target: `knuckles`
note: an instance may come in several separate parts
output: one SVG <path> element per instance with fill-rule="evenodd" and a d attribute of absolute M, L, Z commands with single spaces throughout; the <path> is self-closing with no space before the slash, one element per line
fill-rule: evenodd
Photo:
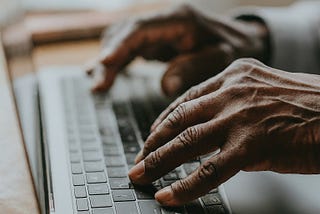
<path fill-rule="evenodd" d="M 159 150 L 155 150 L 155 151 L 150 153 L 146 158 L 145 161 L 146 173 L 150 172 L 150 169 L 153 169 L 158 167 L 161 162 L 161 151 Z"/>
<path fill-rule="evenodd" d="M 241 58 L 236 60 L 232 63 L 238 65 L 250 66 L 255 65 L 260 66 L 264 64 L 260 62 L 260 61 L 253 58 Z"/>
<path fill-rule="evenodd" d="M 184 103 L 181 104 L 180 103 L 176 109 L 172 111 L 172 113 L 168 115 L 167 120 L 167 125 L 169 128 L 173 128 L 177 127 L 185 121 L 185 117 L 187 116 L 186 109 L 186 104 Z"/>
<path fill-rule="evenodd" d="M 183 179 L 179 180 L 172 184 L 171 187 L 174 193 L 179 193 L 177 194 L 181 193 L 180 194 L 190 193 L 191 188 L 192 186 L 191 182 L 187 179 Z"/>
<path fill-rule="evenodd" d="M 269 72 L 265 70 L 265 65 L 255 59 L 248 58 L 244 58 L 240 59 L 234 61 L 223 73 L 222 78 L 224 82 L 221 87 L 222 93 L 228 95 L 234 96 L 239 95 L 250 95 L 257 88 L 261 88 L 261 86 L 265 86 L 264 81 L 259 80 L 264 78 L 263 74 Z"/>
<path fill-rule="evenodd" d="M 208 161 L 206 162 L 198 168 L 197 173 L 198 179 L 203 180 L 212 179 L 216 179 L 218 175 L 216 166 L 215 165 L 212 161 Z"/>
<path fill-rule="evenodd" d="M 178 142 L 183 145 L 184 149 L 189 150 L 191 150 L 195 142 L 199 141 L 200 135 L 199 130 L 197 128 L 193 127 L 189 127 L 179 135 L 177 137 Z"/>
<path fill-rule="evenodd" d="M 188 101 L 194 99 L 195 97 L 199 97 L 199 96 L 201 92 L 200 88 L 201 89 L 199 86 L 194 86 L 192 87 L 187 91 L 185 95 L 185 99 L 183 100 Z"/>
<path fill-rule="evenodd" d="M 224 70 L 226 76 L 245 76 L 251 73 L 263 68 L 264 66 L 264 64 L 257 60 L 252 58 L 241 58 L 232 62 L 230 66 Z"/>

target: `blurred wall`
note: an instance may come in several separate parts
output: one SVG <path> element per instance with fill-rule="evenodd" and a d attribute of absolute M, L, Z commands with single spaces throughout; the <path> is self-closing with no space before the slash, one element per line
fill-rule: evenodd
<path fill-rule="evenodd" d="M 177 0 L 177 3 L 187 3 L 193 5 L 206 12 L 224 13 L 228 11 L 237 7 L 252 5 L 255 6 L 284 6 L 289 5 L 296 1 L 297 0 L 244 0 L 226 0 L 222 1 L 212 0 Z"/>
<path fill-rule="evenodd" d="M 265 1 L 261 0 L 236 0 L 236 2 L 240 5 L 253 5 L 270 6 L 277 6 L 288 5 L 296 1 L 294 0 L 269 0 Z"/>

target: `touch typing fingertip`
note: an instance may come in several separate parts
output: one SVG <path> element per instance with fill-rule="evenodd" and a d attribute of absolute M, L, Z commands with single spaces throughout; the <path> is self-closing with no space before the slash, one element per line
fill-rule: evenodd
<path fill-rule="evenodd" d="M 160 204 L 168 206 L 171 206 L 175 204 L 174 194 L 171 187 L 169 186 L 166 187 L 160 190 L 155 194 L 155 198 Z"/>
<path fill-rule="evenodd" d="M 140 161 L 139 163 L 132 168 L 131 169 L 128 174 L 129 178 L 135 183 L 135 182 L 139 183 L 139 178 L 140 180 L 143 175 L 144 175 L 145 169 L 144 161 Z"/>

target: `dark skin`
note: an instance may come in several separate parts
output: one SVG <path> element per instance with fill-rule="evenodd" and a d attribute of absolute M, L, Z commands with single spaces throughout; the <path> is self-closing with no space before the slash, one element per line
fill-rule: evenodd
<path fill-rule="evenodd" d="M 111 47 L 102 58 L 102 62 L 107 70 L 104 80 L 98 83 L 93 90 L 100 91 L 110 87 L 117 73 L 136 56 L 154 59 L 163 59 L 166 55 L 170 65 L 162 80 L 163 90 L 169 95 L 177 95 L 190 86 L 195 85 L 179 97 L 160 115 L 151 128 L 151 133 L 146 141 L 143 149 L 136 158 L 137 165 L 130 170 L 129 176 L 133 183 L 148 184 L 164 175 L 183 163 L 202 155 L 210 153 L 219 149 L 219 153 L 211 157 L 189 176 L 157 192 L 155 198 L 162 204 L 168 206 L 177 206 L 188 202 L 208 192 L 227 180 L 241 170 L 252 171 L 269 170 L 282 173 L 302 173 L 307 174 L 320 173 L 320 76 L 301 73 L 291 73 L 271 68 L 256 60 L 250 59 L 233 60 L 246 56 L 252 56 L 263 61 L 267 59 L 267 32 L 262 23 L 251 22 L 211 20 L 188 8 L 183 8 L 168 15 L 154 18 L 139 24 L 137 29 L 127 28 L 125 36 L 117 39 L 108 38 Z M 207 78 L 207 80 L 197 85 L 196 84 Z M 162 51 L 171 53 L 162 55 Z M 117 41 L 115 46 L 111 41 Z M 201 71 L 198 66 L 203 66 Z M 166 47 L 163 51 L 161 47 Z"/>
<path fill-rule="evenodd" d="M 117 74 L 121 72 L 131 61 L 137 57 L 142 57 L 148 60 L 157 60 L 168 62 L 169 66 L 162 79 L 162 88 L 164 93 L 169 96 L 175 96 L 182 93 L 192 86 L 197 84 L 219 73 L 234 60 L 241 57 L 255 56 L 262 61 L 266 60 L 265 40 L 267 36 L 267 31 L 265 27 L 262 23 L 254 21 L 250 22 L 236 21 L 226 18 L 209 19 L 188 6 L 184 6 L 169 12 L 135 20 L 125 21 L 114 25 L 109 28 L 103 40 L 103 50 L 98 62 L 104 66 L 105 70 L 103 77 L 93 88 L 93 92 L 105 91 L 111 87 Z M 89 73 L 93 73 L 94 69 L 88 69 Z"/>

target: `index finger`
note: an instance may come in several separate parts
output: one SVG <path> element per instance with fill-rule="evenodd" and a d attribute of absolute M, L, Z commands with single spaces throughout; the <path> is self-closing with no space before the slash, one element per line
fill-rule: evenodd
<path fill-rule="evenodd" d="M 167 118 L 169 114 L 173 112 L 177 107 L 183 103 L 190 101 L 208 94 L 216 90 L 221 86 L 220 81 L 218 81 L 218 77 L 221 75 L 218 75 L 205 81 L 196 86 L 192 87 L 179 97 L 166 108 L 158 117 L 154 122 L 151 127 L 151 132 L 152 132 L 163 122 L 165 118 Z"/>

